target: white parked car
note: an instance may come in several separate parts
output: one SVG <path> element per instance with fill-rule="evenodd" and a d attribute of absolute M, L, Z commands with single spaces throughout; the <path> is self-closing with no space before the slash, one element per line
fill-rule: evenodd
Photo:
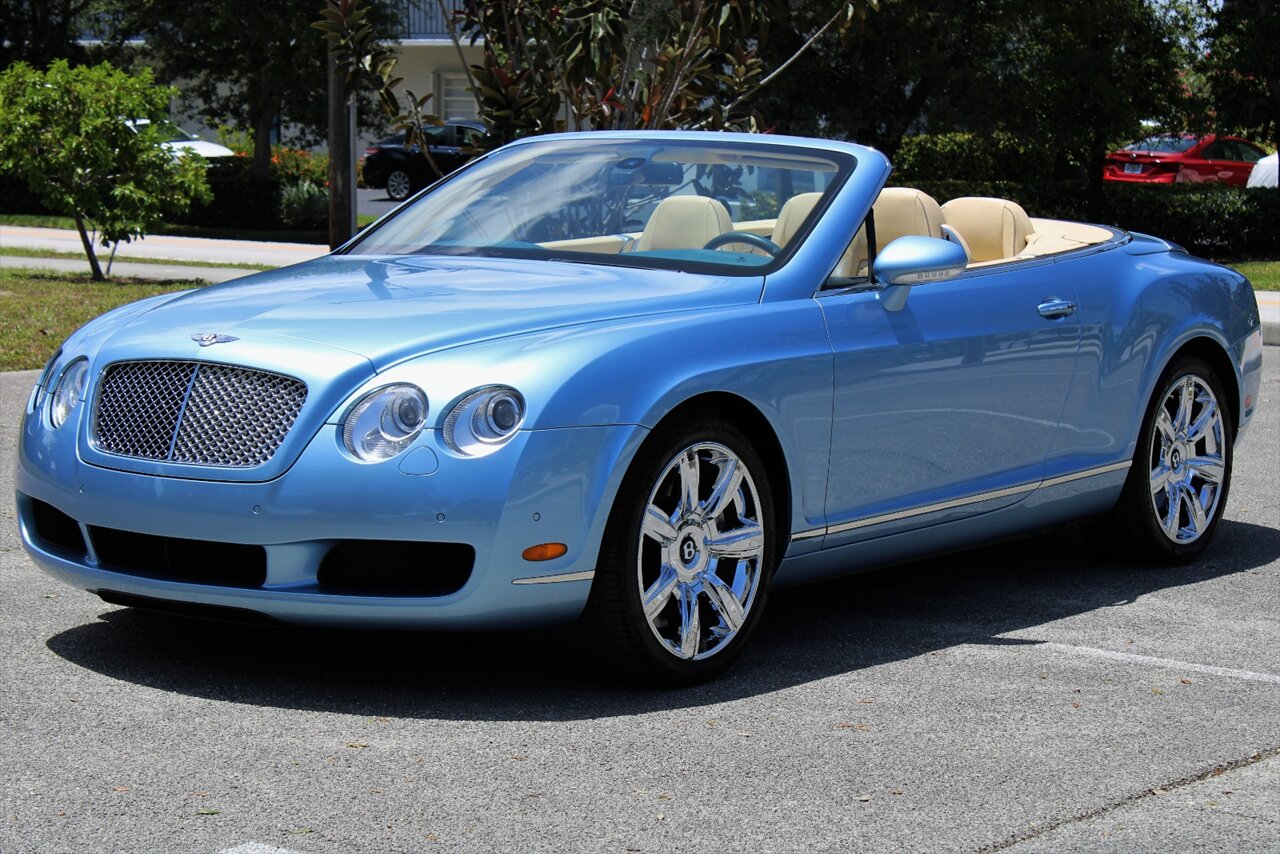
<path fill-rule="evenodd" d="M 1278 166 L 1280 166 L 1280 155 L 1274 153 L 1260 159 L 1251 173 L 1247 183 L 1247 187 L 1263 187 L 1276 188 L 1278 184 Z"/>
<path fill-rule="evenodd" d="M 175 157 L 180 156 L 182 152 L 189 151 L 199 154 L 208 160 L 215 161 L 221 158 L 231 158 L 235 156 L 234 151 L 225 146 L 198 138 L 184 130 L 172 122 L 166 120 L 154 123 L 162 136 L 164 146 L 175 154 Z M 141 127 L 152 124 L 149 119 L 140 119 L 127 122 L 128 126 L 136 132 Z"/>

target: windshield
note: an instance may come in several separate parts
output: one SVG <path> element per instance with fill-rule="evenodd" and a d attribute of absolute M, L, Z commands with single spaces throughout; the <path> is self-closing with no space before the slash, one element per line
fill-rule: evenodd
<path fill-rule="evenodd" d="M 1196 137 L 1189 137 L 1165 135 L 1157 135 L 1143 139 L 1128 146 L 1123 150 L 1130 151 L 1178 153 L 1187 151 L 1197 143 Z"/>
<path fill-rule="evenodd" d="M 650 138 L 548 139 L 500 150 L 458 173 L 363 236 L 348 251 L 354 254 L 427 254 L 533 258 L 736 274 L 760 274 L 782 264 L 854 166 L 852 156 L 776 144 L 717 141 L 714 133 L 704 142 L 676 136 L 669 140 Z"/>

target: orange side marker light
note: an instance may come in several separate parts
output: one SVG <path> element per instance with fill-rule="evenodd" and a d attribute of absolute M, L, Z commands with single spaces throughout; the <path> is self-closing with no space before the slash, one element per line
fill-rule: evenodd
<path fill-rule="evenodd" d="M 526 561 L 543 561 L 550 560 L 561 557 L 567 553 L 567 546 L 562 543 L 556 543 L 552 542 L 531 546 L 523 551 L 522 556 Z"/>

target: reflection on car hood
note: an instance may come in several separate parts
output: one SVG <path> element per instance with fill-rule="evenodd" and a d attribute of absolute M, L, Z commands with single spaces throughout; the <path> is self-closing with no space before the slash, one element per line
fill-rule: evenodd
<path fill-rule="evenodd" d="M 379 369 L 409 356 L 528 331 L 648 314 L 756 302 L 761 295 L 762 277 L 717 277 L 677 272 L 540 261 L 416 256 L 387 257 L 327 256 L 320 259 L 187 293 L 135 318 L 111 338 L 115 344 L 185 338 L 194 333 L 215 333 L 248 339 L 255 335 L 284 336 L 340 348 L 366 357 Z"/>

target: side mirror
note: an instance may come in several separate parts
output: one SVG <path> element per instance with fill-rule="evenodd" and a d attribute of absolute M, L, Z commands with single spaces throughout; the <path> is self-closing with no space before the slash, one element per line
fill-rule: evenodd
<path fill-rule="evenodd" d="M 899 311 L 904 306 L 910 286 L 949 279 L 964 271 L 968 262 L 967 254 L 961 245 L 942 239 L 909 235 L 894 240 L 878 253 L 873 266 L 873 277 L 887 285 L 878 298 L 887 311 Z"/>

